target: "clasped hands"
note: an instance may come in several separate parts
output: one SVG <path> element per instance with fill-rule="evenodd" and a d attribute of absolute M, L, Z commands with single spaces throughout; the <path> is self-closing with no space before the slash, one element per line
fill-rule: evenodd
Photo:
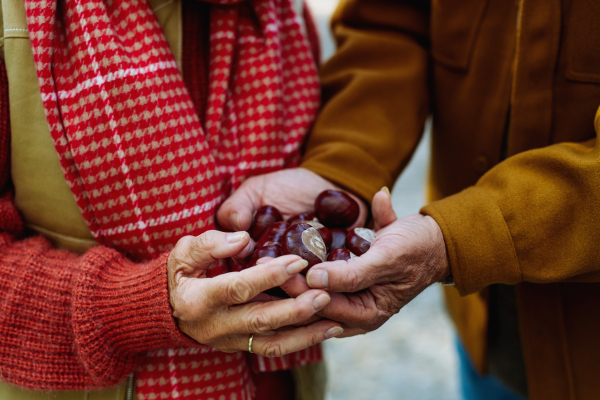
<path fill-rule="evenodd" d="M 380 190 L 372 201 L 372 212 L 375 224 L 376 238 L 367 254 L 345 261 L 326 262 L 312 267 L 305 278 L 299 273 L 307 264 L 297 256 L 285 256 L 274 259 L 264 259 L 261 264 L 243 271 L 206 279 L 206 270 L 218 259 L 235 256 L 244 257 L 252 252 L 253 244 L 246 232 L 250 227 L 255 210 L 264 205 L 272 205 L 278 208 L 285 218 L 304 212 L 312 211 L 314 199 L 324 190 L 340 188 L 308 170 L 296 168 L 250 178 L 222 205 L 217 214 L 219 225 L 235 233 L 211 231 L 197 237 L 184 237 L 171 253 L 168 263 L 170 299 L 174 314 L 182 331 L 197 341 L 223 351 L 247 350 L 249 336 L 254 334 L 253 352 L 269 357 L 279 356 L 302 349 L 333 337 L 345 337 L 368 332 L 378 328 L 428 286 L 450 274 L 442 231 L 432 217 L 416 215 L 398 219 L 393 211 L 389 193 Z M 277 300 L 261 292 L 279 285 L 290 295 L 291 299 Z M 355 226 L 363 226 L 367 216 L 367 206 L 356 197 L 360 205 L 360 214 Z"/>

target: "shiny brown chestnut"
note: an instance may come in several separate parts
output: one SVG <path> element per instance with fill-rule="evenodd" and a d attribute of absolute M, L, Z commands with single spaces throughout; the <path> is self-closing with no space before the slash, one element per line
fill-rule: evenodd
<path fill-rule="evenodd" d="M 248 263 L 251 257 L 252 256 L 249 256 L 245 258 L 232 257 L 230 262 L 229 265 L 229 271 L 232 272 L 238 272 L 243 270 L 247 268 L 248 267 Z"/>
<path fill-rule="evenodd" d="M 329 255 L 327 261 L 333 261 L 344 260 L 346 261 L 354 257 L 357 257 L 349 250 L 344 248 L 340 248 L 332 251 Z"/>
<path fill-rule="evenodd" d="M 256 243 L 255 248 L 258 248 L 266 246 L 273 245 L 277 244 L 281 246 L 283 241 L 284 236 L 286 229 L 291 225 L 285 221 L 281 221 L 272 224 L 267 228 L 261 237 Z"/>
<path fill-rule="evenodd" d="M 376 235 L 372 230 L 365 228 L 355 228 L 348 232 L 346 239 L 346 248 L 356 255 L 361 256 L 369 250 L 371 244 L 375 239 Z"/>
<path fill-rule="evenodd" d="M 319 222 L 313 221 L 306 221 L 305 223 L 309 224 L 310 225 L 316 229 L 320 234 L 326 246 L 327 251 L 329 251 L 333 240 L 332 235 L 329 229 Z"/>
<path fill-rule="evenodd" d="M 315 201 L 315 213 L 321 223 L 330 228 L 346 228 L 355 223 L 359 215 L 359 204 L 346 193 L 334 190 L 326 190 L 318 195 Z"/>
<path fill-rule="evenodd" d="M 281 213 L 275 207 L 271 206 L 261 206 L 257 211 L 254 218 L 254 222 L 249 232 L 251 237 L 255 240 L 258 240 L 269 226 L 272 224 L 283 220 Z"/>
<path fill-rule="evenodd" d="M 302 214 L 295 215 L 288 219 L 289 224 L 294 224 L 301 223 L 307 221 L 313 221 L 320 222 L 317 218 L 314 213 L 300 213 Z"/>
<path fill-rule="evenodd" d="M 311 267 L 326 260 L 327 256 L 326 250 L 326 246 L 321 236 L 317 230 L 308 224 L 304 223 L 292 224 L 286 231 L 282 247 L 282 255 L 293 254 L 298 255 L 308 262 L 308 267 L 302 272 L 306 272 Z"/>
<path fill-rule="evenodd" d="M 344 229 L 338 228 L 329 229 L 332 236 L 332 243 L 330 247 L 330 251 L 332 251 L 336 249 L 340 249 L 345 247 L 345 243 L 347 234 L 347 231 Z"/>
<path fill-rule="evenodd" d="M 264 257 L 270 257 L 275 258 L 281 256 L 281 247 L 278 245 L 271 245 L 267 246 L 264 246 L 260 248 L 256 249 L 250 260 L 251 261 L 247 264 L 247 268 L 255 266 L 258 260 Z"/>

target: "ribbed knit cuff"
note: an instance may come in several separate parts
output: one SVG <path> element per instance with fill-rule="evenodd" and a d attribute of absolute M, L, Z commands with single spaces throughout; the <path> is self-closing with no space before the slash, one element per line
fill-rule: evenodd
<path fill-rule="evenodd" d="M 349 143 L 339 142 L 329 142 L 322 145 L 311 148 L 303 157 L 300 167 L 310 170 L 362 198 L 366 203 L 370 204 L 376 192 L 384 186 L 392 187 L 394 181 L 393 177 L 369 154 L 362 149 Z"/>
<path fill-rule="evenodd" d="M 168 253 L 149 263 L 136 264 L 117 252 L 106 248 L 101 247 L 90 251 L 83 256 L 83 270 L 75 277 L 76 283 L 73 295 L 73 320 L 75 339 L 79 354 L 84 364 L 88 366 L 90 374 L 105 385 L 117 377 L 122 377 L 134 368 L 136 355 L 152 349 L 201 346 L 180 332 L 176 325 L 169 302 L 166 266 Z"/>
<path fill-rule="evenodd" d="M 474 293 L 491 284 L 499 283 L 510 284 L 516 284 L 521 282 L 522 278 L 512 239 L 501 210 L 492 197 L 487 195 L 485 189 L 472 187 L 457 194 L 435 202 L 421 209 L 421 213 L 433 217 L 442 230 L 445 241 L 450 264 L 457 289 L 463 295 Z"/>

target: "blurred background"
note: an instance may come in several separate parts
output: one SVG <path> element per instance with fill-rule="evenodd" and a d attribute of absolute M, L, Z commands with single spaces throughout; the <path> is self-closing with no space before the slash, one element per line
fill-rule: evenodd
<path fill-rule="evenodd" d="M 327 400 L 459 400 L 458 362 L 454 347 L 455 339 L 451 323 L 445 312 L 440 287 L 434 285 L 426 290 L 377 331 L 361 336 L 345 339 L 333 339 L 324 344 L 330 378 Z M 424 137 L 411 162 L 393 189 L 392 196 L 395 211 L 400 216 L 417 213 L 424 201 L 426 175 L 429 158 L 429 136 L 427 127 Z M 337 4 L 338 0 L 307 0 L 318 25 L 321 38 L 323 61 L 327 60 L 335 50 L 329 27 L 329 19 Z"/>

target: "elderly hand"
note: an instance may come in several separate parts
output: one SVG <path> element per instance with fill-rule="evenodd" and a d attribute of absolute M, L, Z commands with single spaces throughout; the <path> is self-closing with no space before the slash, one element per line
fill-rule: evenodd
<path fill-rule="evenodd" d="M 343 336 L 349 336 L 374 330 L 378 328 L 428 286 L 443 279 L 450 274 L 443 235 L 438 225 L 430 216 L 412 215 L 398 220 L 392 208 L 390 196 L 386 191 L 379 191 L 374 198 L 372 208 L 377 230 L 376 237 L 368 252 L 361 256 L 345 261 L 326 262 L 315 266 L 309 270 L 306 281 L 300 276 L 290 280 L 282 287 L 293 297 L 311 288 L 316 288 L 330 291 L 332 302 L 318 315 L 342 323 L 346 330 Z"/>
<path fill-rule="evenodd" d="M 230 230 L 248 230 L 252 223 L 253 217 L 257 209 L 264 205 L 270 205 L 276 207 L 282 214 L 285 219 L 304 212 L 314 212 L 314 202 L 317 196 L 323 191 L 331 189 L 336 190 L 341 190 L 340 188 L 316 174 L 306 169 L 300 168 L 294 168 L 249 178 L 226 200 L 217 212 L 218 223 L 224 228 Z M 367 208 L 363 201 L 348 192 L 358 202 L 360 210 L 359 218 L 353 226 L 363 226 L 367 216 Z"/>
<path fill-rule="evenodd" d="M 304 327 L 281 330 L 277 329 L 307 320 L 330 302 L 330 296 L 322 290 L 309 290 L 294 299 L 274 300 L 261 292 L 283 284 L 306 267 L 307 263 L 296 256 L 288 256 L 277 258 L 243 271 L 224 274 L 213 278 L 206 278 L 206 271 L 216 260 L 246 253 L 253 249 L 247 232 L 229 233 L 209 231 L 197 237 L 183 237 L 170 254 L 167 267 L 170 302 L 180 330 L 198 342 L 225 352 L 248 350 L 249 337 L 254 334 L 252 352 L 268 357 L 274 357 L 301 350 L 344 332 L 339 323 L 323 320 Z"/>

